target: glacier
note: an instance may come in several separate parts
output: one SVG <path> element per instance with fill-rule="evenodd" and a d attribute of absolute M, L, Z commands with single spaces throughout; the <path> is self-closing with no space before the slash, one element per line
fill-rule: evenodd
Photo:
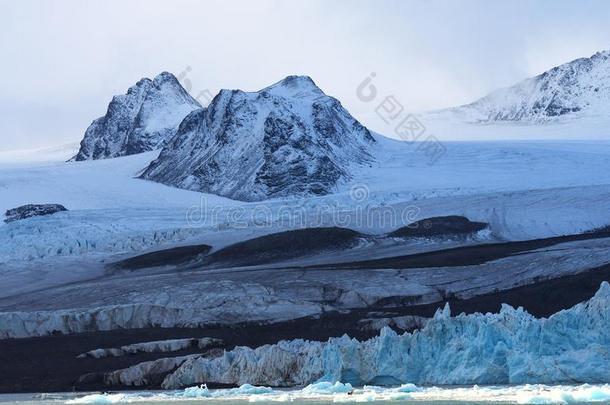
<path fill-rule="evenodd" d="M 404 144 L 377 136 L 378 152 L 375 166 L 354 173 L 354 184 L 365 184 L 369 190 L 367 206 L 388 205 L 398 211 L 413 204 L 423 217 L 456 214 L 491 223 L 493 231 L 508 239 L 529 239 L 580 232 L 608 224 L 608 160 L 610 143 L 565 142 L 547 143 L 489 143 L 447 144 L 449 152 L 443 161 L 431 168 Z M 9 154 L 0 152 L 0 180 L 5 192 L 0 200 L 0 211 L 35 201 L 57 201 L 70 210 L 55 217 L 37 218 L 10 224 L 0 223 L 0 262 L 25 262 L 59 257 L 103 255 L 141 251 L 159 246 L 190 241 L 208 243 L 216 224 L 196 222 L 189 225 L 186 216 L 194 207 L 203 219 L 223 210 L 222 226 L 231 227 L 230 216 L 223 214 L 243 210 L 245 218 L 256 218 L 258 205 L 239 202 L 214 195 L 172 188 L 134 177 L 160 153 L 151 152 L 111 159 L 71 163 L 64 162 L 74 151 L 70 150 L 48 163 L 32 163 L 43 158 L 31 152 L 12 163 Z M 314 213 L 331 204 L 351 210 L 359 207 L 350 197 L 349 186 L 330 196 L 266 201 L 264 208 L 269 207 L 274 214 L 288 207 Z M 390 228 L 371 229 L 353 228 L 366 232 L 390 232 Z M 574 204 L 575 197 L 591 209 L 581 210 L 581 204 Z M 406 171 L 411 174 L 405 182 Z"/>
<path fill-rule="evenodd" d="M 206 382 L 262 385 L 278 387 L 302 386 L 320 381 L 349 383 L 355 386 L 370 385 L 397 385 L 403 383 L 430 384 L 541 384 L 610 383 L 610 283 L 603 282 L 598 291 L 591 299 L 559 312 L 547 318 L 536 318 L 522 309 L 504 305 L 499 313 L 459 315 L 452 318 L 448 304 L 420 330 L 399 335 L 389 328 L 384 328 L 379 336 L 361 342 L 346 335 L 323 342 L 308 341 L 299 339 L 254 348 L 238 347 L 217 357 L 203 357 L 188 359 L 177 370 L 166 377 L 162 385 L 165 389 L 176 389 Z"/>

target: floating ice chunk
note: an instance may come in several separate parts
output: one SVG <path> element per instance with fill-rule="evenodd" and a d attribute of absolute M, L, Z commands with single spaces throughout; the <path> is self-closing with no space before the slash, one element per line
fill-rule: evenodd
<path fill-rule="evenodd" d="M 229 395 L 249 395 L 268 394 L 273 392 L 273 389 L 269 387 L 259 386 L 254 386 L 250 384 L 244 384 L 236 388 L 230 389 L 225 392 Z"/>
<path fill-rule="evenodd" d="M 590 400 L 588 401 L 610 401 L 610 387 L 607 385 L 603 387 L 593 387 L 588 390 L 587 394 L 588 394 L 587 398 L 579 398 L 584 401 Z"/>
<path fill-rule="evenodd" d="M 204 384 L 199 386 L 189 387 L 185 389 L 184 390 L 182 394 L 183 397 L 192 398 L 209 397 L 211 396 L 211 392 L 208 388 L 206 384 Z"/>
<path fill-rule="evenodd" d="M 173 391 L 161 393 L 144 391 L 126 394 L 94 394 L 67 401 L 70 404 L 110 404 L 122 402 L 135 403 L 151 403 L 159 400 L 165 403 L 195 399 L 216 403 L 220 400 L 230 400 L 256 402 L 289 402 L 313 400 L 319 402 L 384 402 L 399 401 L 469 403 L 477 402 L 539 404 L 606 403 L 610 400 L 610 385 L 538 385 L 446 387 L 418 387 L 412 384 L 406 384 L 396 387 L 365 386 L 361 388 L 352 388 L 350 384 L 323 382 L 318 382 L 302 389 L 280 390 L 246 384 L 234 389 L 208 389 L 206 385 L 191 387 L 181 391 Z"/>
<path fill-rule="evenodd" d="M 127 394 L 91 394 L 81 397 L 66 401 L 67 404 L 111 404 L 123 402 L 127 401 Z"/>
<path fill-rule="evenodd" d="M 353 386 L 349 383 L 344 384 L 340 382 L 335 382 L 334 384 L 331 382 L 325 381 L 311 384 L 302 389 L 301 392 L 307 394 L 322 394 L 345 393 L 349 393 L 353 391 Z"/>
<path fill-rule="evenodd" d="M 408 384 L 403 384 L 394 390 L 395 392 L 404 393 L 418 392 L 422 390 L 422 389 L 414 384 L 410 383 L 406 383 Z"/>
<path fill-rule="evenodd" d="M 561 386 L 555 387 L 536 386 L 531 390 L 526 389 L 522 392 L 517 392 L 517 403 L 524 404 L 566 404 L 596 402 L 606 402 L 610 401 L 610 385 L 593 386 L 586 384 L 580 386 L 570 387 L 565 387 Z"/>
<path fill-rule="evenodd" d="M 260 386 L 254 386 L 250 384 L 244 384 L 239 387 L 230 389 L 224 389 L 210 390 L 205 383 L 201 385 L 186 388 L 181 392 L 176 393 L 176 397 L 193 398 L 208 398 L 239 397 L 252 395 L 269 394 L 274 392 L 272 388 Z"/>

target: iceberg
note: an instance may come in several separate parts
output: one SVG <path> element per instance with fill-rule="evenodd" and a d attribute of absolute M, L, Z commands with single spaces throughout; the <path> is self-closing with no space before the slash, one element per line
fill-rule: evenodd
<path fill-rule="evenodd" d="M 431 385 L 476 384 L 547 384 L 610 383 L 610 284 L 603 282 L 598 291 L 591 299 L 559 312 L 547 318 L 536 318 L 522 309 L 503 305 L 499 313 L 460 315 L 452 317 L 448 305 L 437 313 L 423 328 L 412 333 L 398 334 L 389 328 L 384 328 L 378 336 L 366 341 L 359 341 L 346 335 L 323 342 L 308 341 L 300 339 L 280 342 L 255 348 L 237 347 L 216 358 L 199 357 L 188 359 L 175 371 L 166 377 L 162 385 L 165 389 L 177 389 L 207 382 L 241 385 L 250 384 L 277 387 L 303 386 L 321 382 L 350 384 L 354 386 L 372 385 L 385 386 L 405 384 Z"/>
<path fill-rule="evenodd" d="M 324 381 L 312 384 L 311 384 L 304 388 L 303 388 L 301 392 L 307 394 L 323 394 L 344 393 L 348 393 L 353 392 L 353 388 L 351 384 L 348 383 L 344 384 L 338 381 L 334 383 Z"/>
<path fill-rule="evenodd" d="M 208 389 L 207 385 L 203 384 L 203 385 L 191 387 L 184 389 L 182 396 L 186 398 L 201 398 L 210 397 L 212 392 Z"/>

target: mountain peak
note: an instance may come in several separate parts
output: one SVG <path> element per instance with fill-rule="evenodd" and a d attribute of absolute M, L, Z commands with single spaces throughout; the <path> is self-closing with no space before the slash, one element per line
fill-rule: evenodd
<path fill-rule="evenodd" d="M 317 87 L 315 83 L 310 76 L 304 75 L 290 75 L 271 86 L 276 86 L 278 85 L 288 87 Z"/>
<path fill-rule="evenodd" d="M 309 76 L 303 75 L 291 75 L 286 77 L 278 82 L 271 85 L 260 91 L 259 93 L 265 92 L 279 96 L 290 97 L 296 97 L 298 98 L 306 96 L 322 96 L 324 93 Z"/>
<path fill-rule="evenodd" d="M 192 111 L 201 107 L 197 101 L 192 98 L 180 84 L 175 76 L 168 72 L 162 72 L 152 80 L 148 78 L 142 78 L 124 94 L 113 97 L 104 116 L 94 120 L 85 133 L 79 152 L 73 159 L 78 160 L 90 160 L 108 158 L 139 153 L 161 148 L 175 132 L 183 118 Z"/>
<path fill-rule="evenodd" d="M 164 71 L 159 74 L 153 79 L 153 84 L 158 85 L 160 85 L 167 82 L 172 82 L 176 84 L 180 84 L 179 83 L 177 79 L 172 73 L 165 71 Z"/>

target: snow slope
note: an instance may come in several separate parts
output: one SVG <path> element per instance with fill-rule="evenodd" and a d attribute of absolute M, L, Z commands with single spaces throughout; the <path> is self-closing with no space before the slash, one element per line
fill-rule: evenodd
<path fill-rule="evenodd" d="M 257 348 L 239 347 L 219 357 L 189 359 L 164 380 L 163 388 L 179 388 L 203 382 L 281 386 L 305 385 L 318 381 L 342 382 L 354 385 L 395 385 L 403 383 L 428 384 L 451 384 L 588 383 L 606 383 L 610 381 L 610 284 L 603 282 L 595 296 L 588 301 L 555 314 L 547 319 L 537 319 L 520 309 L 504 306 L 499 314 L 481 314 L 450 316 L 449 306 L 440 311 L 419 331 L 398 335 L 389 328 L 382 330 L 380 336 L 363 342 L 345 336 L 330 339 L 326 342 L 313 342 L 301 340 L 285 341 Z"/>
<path fill-rule="evenodd" d="M 147 78 L 142 79 L 129 89 L 125 95 L 114 96 L 108 107 L 106 115 L 95 120 L 86 131 L 78 153 L 75 157 L 77 161 L 109 158 L 140 153 L 161 148 L 174 134 L 182 119 L 192 111 L 201 108 L 200 104 L 190 96 L 171 73 L 163 72 L 151 80 Z"/>

